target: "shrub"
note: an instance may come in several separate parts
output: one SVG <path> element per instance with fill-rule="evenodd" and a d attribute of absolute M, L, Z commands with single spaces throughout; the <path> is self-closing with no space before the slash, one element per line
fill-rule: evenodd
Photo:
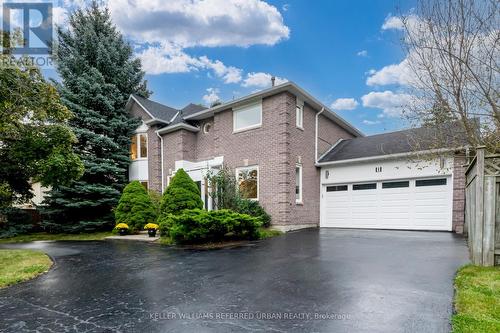
<path fill-rule="evenodd" d="M 125 223 L 134 231 L 141 230 L 146 223 L 154 222 L 157 217 L 157 213 L 153 204 L 144 186 L 138 181 L 133 181 L 126 186 L 115 210 L 115 220 L 117 224 L 121 223 Z"/>
<path fill-rule="evenodd" d="M 176 215 L 171 214 L 165 216 L 160 224 L 160 229 L 163 235 L 166 230 L 168 230 L 168 234 L 176 243 L 198 243 L 222 240 L 227 237 L 233 239 L 257 239 L 259 236 L 259 228 L 262 224 L 260 219 L 245 214 L 241 214 L 228 210 L 207 211 L 199 209 L 185 210 L 182 214 Z"/>
<path fill-rule="evenodd" d="M 148 194 L 158 215 L 160 212 L 160 206 L 162 198 L 162 194 L 160 192 L 153 190 L 148 190 Z"/>
<path fill-rule="evenodd" d="M 194 182 L 183 169 L 179 169 L 171 180 L 169 185 L 164 194 L 162 199 L 160 208 L 161 214 L 178 214 L 187 209 L 199 209 L 203 208 L 203 204 L 198 186 Z"/>
<path fill-rule="evenodd" d="M 0 238 L 13 237 L 22 234 L 29 233 L 36 230 L 36 225 L 32 214 L 26 210 L 12 207 L 0 209 Z"/>
<path fill-rule="evenodd" d="M 263 227 L 270 227 L 271 217 L 264 209 L 259 203 L 258 201 L 238 198 L 236 202 L 236 206 L 235 211 L 242 214 L 246 214 L 255 217 L 260 218 L 262 223 Z"/>

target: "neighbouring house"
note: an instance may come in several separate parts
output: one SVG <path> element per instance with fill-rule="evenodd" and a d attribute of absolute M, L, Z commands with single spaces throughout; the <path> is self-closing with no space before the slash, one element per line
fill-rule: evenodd
<path fill-rule="evenodd" d="M 147 188 L 161 192 L 167 187 L 170 179 L 179 168 L 183 168 L 199 186 L 205 208 L 212 209 L 209 185 L 205 178 L 208 172 L 227 167 L 234 170 L 241 192 L 249 199 L 258 200 L 272 216 L 272 226 L 285 231 L 310 227 L 371 228 L 420 230 L 442 230 L 462 232 L 464 220 L 464 156 L 453 145 L 437 150 L 423 144 L 418 155 L 408 137 L 426 133 L 422 130 L 408 130 L 365 137 L 361 132 L 293 82 L 288 82 L 256 93 L 208 108 L 192 103 L 180 110 L 134 95 L 130 96 L 127 107 L 131 115 L 142 118 L 142 123 L 132 138 L 131 151 L 132 162 L 129 171 L 130 180 L 140 180 Z M 429 154 L 437 151 L 450 153 L 446 156 Z"/>

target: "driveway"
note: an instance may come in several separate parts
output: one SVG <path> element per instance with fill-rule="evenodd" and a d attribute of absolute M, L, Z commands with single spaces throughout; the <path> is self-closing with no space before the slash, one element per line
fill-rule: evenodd
<path fill-rule="evenodd" d="M 0 332 L 163 332 L 239 332 L 243 331 L 310 332 L 449 332 L 453 293 L 452 282 L 456 269 L 467 262 L 467 249 L 463 238 L 452 233 L 322 229 L 293 232 L 273 239 L 252 243 L 246 246 L 221 250 L 199 251 L 168 248 L 159 245 L 121 241 L 84 242 L 39 242 L 9 247 L 42 249 L 54 258 L 55 265 L 49 273 L 29 282 L 0 290 Z"/>

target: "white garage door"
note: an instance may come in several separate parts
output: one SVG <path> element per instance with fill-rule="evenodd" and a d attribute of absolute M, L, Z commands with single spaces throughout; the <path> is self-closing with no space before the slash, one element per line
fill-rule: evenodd
<path fill-rule="evenodd" d="M 327 185 L 323 186 L 322 201 L 322 210 L 321 227 L 352 228 L 396 229 L 419 230 L 451 230 L 452 224 L 452 190 L 451 177 L 443 177 L 441 178 L 434 178 L 371 182 L 362 183 Z"/>

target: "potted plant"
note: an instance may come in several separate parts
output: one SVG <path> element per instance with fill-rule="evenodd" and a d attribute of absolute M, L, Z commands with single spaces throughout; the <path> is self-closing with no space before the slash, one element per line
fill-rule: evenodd
<path fill-rule="evenodd" d="M 115 229 L 117 229 L 119 233 L 119 235 L 123 236 L 127 234 L 129 228 L 127 224 L 123 223 L 120 223 L 115 226 Z"/>
<path fill-rule="evenodd" d="M 147 223 L 144 228 L 144 229 L 148 231 L 149 238 L 150 237 L 155 237 L 158 229 L 160 227 L 157 224 L 153 223 Z"/>

